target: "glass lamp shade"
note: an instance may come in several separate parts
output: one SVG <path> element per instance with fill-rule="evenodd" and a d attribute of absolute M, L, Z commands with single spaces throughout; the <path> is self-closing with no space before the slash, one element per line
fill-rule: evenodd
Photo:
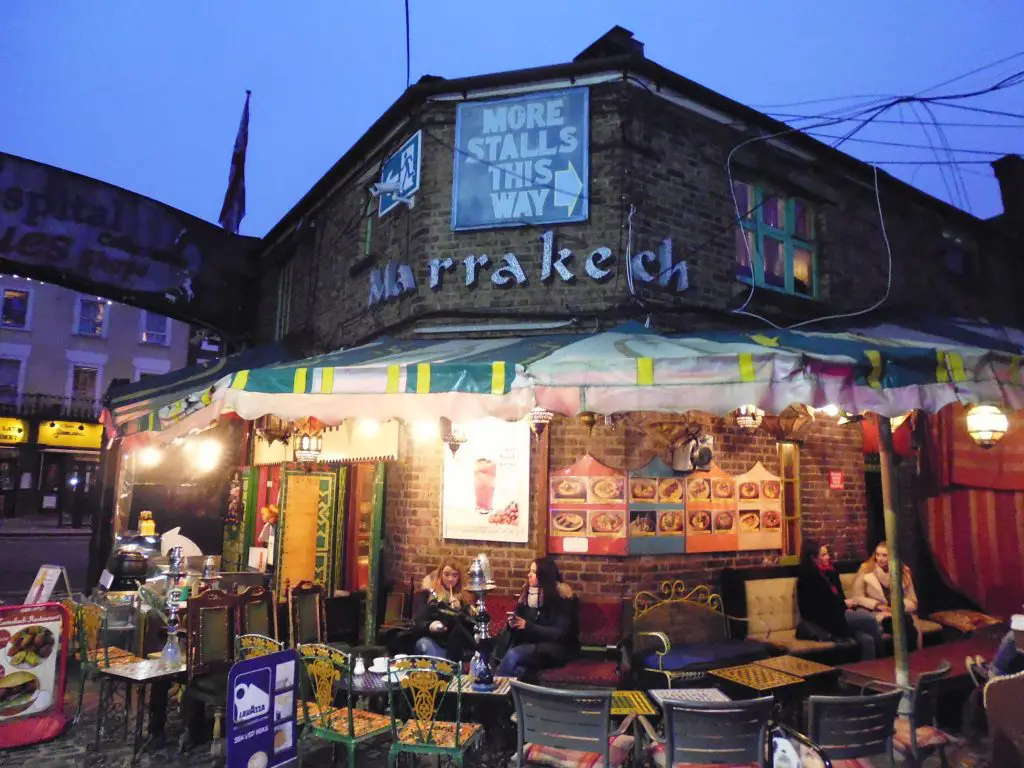
<path fill-rule="evenodd" d="M 997 405 L 974 405 L 966 413 L 966 424 L 967 432 L 976 443 L 983 448 L 991 448 L 1003 437 L 1008 430 L 1009 422 L 1008 418 Z"/>
<path fill-rule="evenodd" d="M 735 423 L 743 429 L 754 430 L 760 426 L 764 417 L 764 411 L 754 405 L 743 405 L 734 412 Z"/>

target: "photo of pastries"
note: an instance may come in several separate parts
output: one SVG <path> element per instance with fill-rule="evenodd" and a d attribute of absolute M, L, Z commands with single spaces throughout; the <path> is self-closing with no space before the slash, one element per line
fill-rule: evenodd
<path fill-rule="evenodd" d="M 777 530 L 781 528 L 781 516 L 779 512 L 775 510 L 763 510 L 761 515 L 762 519 L 762 525 L 765 530 Z"/>
<path fill-rule="evenodd" d="M 735 522 L 735 517 L 733 512 L 727 511 L 720 511 L 714 514 L 714 529 L 718 532 L 729 532 L 733 530 Z"/>
<path fill-rule="evenodd" d="M 659 519 L 659 530 L 664 533 L 680 533 L 683 528 L 683 513 L 678 511 L 667 511 L 661 513 Z"/>
<path fill-rule="evenodd" d="M 759 531 L 761 527 L 761 521 L 759 511 L 751 511 L 740 513 L 740 531 L 746 533 L 750 533 Z"/>
<path fill-rule="evenodd" d="M 697 532 L 708 532 L 711 528 L 711 514 L 705 511 L 695 511 L 688 514 L 688 525 L 691 530 Z"/>
<path fill-rule="evenodd" d="M 735 491 L 735 485 L 733 480 L 715 480 L 713 483 L 713 496 L 717 499 L 729 499 L 733 498 Z"/>
<path fill-rule="evenodd" d="M 555 499 L 562 500 L 585 501 L 587 497 L 587 489 L 586 484 L 582 479 L 568 477 L 570 478 L 553 478 L 552 487 L 552 494 Z"/>
<path fill-rule="evenodd" d="M 771 500 L 779 499 L 781 495 L 781 486 L 779 481 L 775 480 L 768 481 L 764 481 L 762 490 L 765 498 Z"/>
<path fill-rule="evenodd" d="M 631 536 L 652 536 L 656 534 L 655 512 L 635 511 L 631 513 L 630 532 Z"/>
<path fill-rule="evenodd" d="M 760 498 L 760 491 L 759 484 L 755 482 L 742 482 L 739 487 L 739 498 L 742 500 L 754 500 Z"/>
<path fill-rule="evenodd" d="M 591 520 L 591 528 L 594 533 L 615 533 L 622 529 L 624 522 L 623 516 L 617 513 L 611 512 L 600 512 L 592 515 Z"/>
<path fill-rule="evenodd" d="M 603 501 L 623 500 L 623 482 L 622 478 L 613 478 L 607 477 L 596 479 L 591 481 L 591 493 L 593 497 Z"/>
<path fill-rule="evenodd" d="M 630 481 L 630 497 L 632 501 L 646 502 L 653 501 L 657 498 L 657 486 L 655 480 L 646 478 L 632 478 Z"/>
<path fill-rule="evenodd" d="M 580 531 L 584 528 L 586 520 L 582 513 L 574 512 L 559 512 L 553 516 L 552 523 L 555 530 L 567 533 L 572 533 Z"/>
<path fill-rule="evenodd" d="M 677 478 L 668 478 L 660 481 L 658 488 L 658 495 L 660 501 L 668 503 L 677 503 L 682 501 L 684 489 L 682 481 Z"/>
<path fill-rule="evenodd" d="M 688 482 L 688 498 L 695 500 L 706 500 L 711 498 L 711 484 L 709 480 L 701 478 L 691 478 Z"/>

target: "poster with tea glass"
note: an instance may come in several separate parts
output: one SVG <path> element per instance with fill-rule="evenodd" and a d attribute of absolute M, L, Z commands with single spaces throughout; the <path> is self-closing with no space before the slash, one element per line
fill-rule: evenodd
<path fill-rule="evenodd" d="M 685 552 L 685 505 L 686 477 L 679 475 L 660 458 L 656 458 L 645 466 L 629 473 L 627 486 L 629 519 L 628 546 L 630 554 L 664 554 Z"/>
<path fill-rule="evenodd" d="M 460 431 L 465 440 L 454 454 L 445 446 L 443 467 L 441 517 L 443 538 L 450 539 L 524 543 L 529 539 L 530 471 L 530 428 L 525 421 L 510 422 L 494 418 L 487 418 L 453 425 L 453 431 Z"/>
<path fill-rule="evenodd" d="M 737 499 L 735 478 L 714 464 L 709 470 L 693 472 L 686 478 L 686 553 L 735 551 L 738 547 Z"/>
<path fill-rule="evenodd" d="M 571 466 L 553 472 L 550 476 L 550 492 L 548 552 L 553 553 L 570 553 L 588 555 L 625 555 L 628 551 L 627 528 L 626 477 L 622 472 L 606 466 L 588 454 Z"/>
<path fill-rule="evenodd" d="M 782 524 L 781 479 L 771 473 L 759 462 L 746 473 L 736 477 L 736 483 L 738 506 L 739 550 L 782 549 Z"/>

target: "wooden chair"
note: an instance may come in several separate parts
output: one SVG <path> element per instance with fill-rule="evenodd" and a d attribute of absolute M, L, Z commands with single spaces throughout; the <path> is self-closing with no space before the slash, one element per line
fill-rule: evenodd
<path fill-rule="evenodd" d="M 271 637 L 255 633 L 236 635 L 235 648 L 235 660 L 239 661 L 271 654 L 283 649 L 283 643 Z"/>
<path fill-rule="evenodd" d="M 239 607 L 236 631 L 238 635 L 255 634 L 277 639 L 278 635 L 276 627 L 276 609 L 272 591 L 262 586 L 253 586 L 242 590 L 237 593 Z"/>
<path fill-rule="evenodd" d="M 395 740 L 389 752 L 388 765 L 393 767 L 402 753 L 445 756 L 457 766 L 462 766 L 466 750 L 474 744 L 483 729 L 480 724 L 461 723 L 462 666 L 446 660 L 428 656 L 410 656 L 402 659 L 388 659 L 388 679 L 398 678 L 399 683 L 388 687 L 392 734 Z M 455 722 L 438 720 L 438 714 L 450 696 L 454 698 Z M 412 713 L 412 718 L 403 724 L 396 716 L 404 708 Z"/>
<path fill-rule="evenodd" d="M 617 768 L 630 757 L 633 744 L 632 737 L 613 734 L 611 727 L 611 690 L 578 691 L 553 689 L 512 681 L 511 685 L 517 720 L 517 753 L 519 766 L 544 765 L 600 765 Z"/>
<path fill-rule="evenodd" d="M 1024 696 L 1024 673 L 991 678 L 984 686 L 984 704 L 987 716 L 991 748 L 990 765 L 1002 768 L 1024 768 L 1024 719 L 1020 715 L 1020 704 Z"/>
<path fill-rule="evenodd" d="M 309 581 L 303 581 L 293 587 L 286 582 L 286 591 L 288 606 L 290 647 L 297 648 L 301 645 L 313 643 L 317 644 L 326 642 L 326 617 L 323 586 Z"/>
<path fill-rule="evenodd" d="M 77 644 L 80 667 L 80 681 L 78 702 L 73 723 L 77 723 L 81 716 L 85 688 L 87 680 L 98 676 L 100 671 L 114 666 L 142 661 L 142 659 L 121 648 L 109 646 L 107 635 L 107 612 L 103 606 L 95 603 L 76 604 L 76 617 L 73 622 L 78 632 Z M 126 706 L 130 707 L 130 702 L 126 702 Z"/>
<path fill-rule="evenodd" d="M 187 656 L 188 680 L 183 699 L 186 727 L 181 746 L 183 752 L 194 743 L 195 735 L 192 731 L 194 707 L 198 704 L 212 707 L 214 711 L 214 727 L 211 754 L 219 754 L 221 747 L 221 723 L 227 700 L 227 677 L 231 666 L 235 660 L 235 628 L 237 624 L 238 602 L 237 596 L 218 590 L 208 590 L 196 597 L 188 600 L 186 609 L 187 627 Z"/>
<path fill-rule="evenodd" d="M 680 763 L 693 766 L 727 764 L 736 768 L 743 766 L 765 768 L 769 765 L 767 757 L 771 715 L 774 707 L 774 697 L 769 696 L 749 700 L 729 702 L 689 702 L 665 701 L 663 705 L 665 728 L 665 742 L 651 745 L 649 752 L 655 763 L 662 768 Z"/>
<path fill-rule="evenodd" d="M 812 741 L 826 751 L 836 768 L 843 768 L 854 763 L 848 761 L 880 755 L 885 757 L 890 768 L 894 768 L 894 727 L 902 694 L 898 689 L 890 692 L 864 696 L 810 696 L 808 706 L 808 735 Z"/>
<path fill-rule="evenodd" d="M 926 757 L 935 752 L 939 755 L 940 764 L 945 768 L 948 762 L 945 752 L 946 747 L 954 742 L 954 738 L 938 727 L 935 722 L 936 683 L 948 675 L 951 668 L 949 662 L 945 662 L 935 670 L 920 675 L 912 690 L 910 698 L 910 716 L 897 718 L 894 736 L 894 747 L 912 765 L 919 766 Z"/>
<path fill-rule="evenodd" d="M 301 714 L 306 725 L 300 737 L 300 745 L 310 738 L 319 738 L 347 746 L 348 766 L 356 767 L 355 754 L 360 743 L 387 733 L 391 730 L 391 717 L 356 708 L 352 682 L 352 655 L 323 644 L 307 644 L 299 647 L 298 651 L 305 671 L 310 694 L 300 704 Z M 336 697 L 344 695 L 345 705 L 340 707 L 335 706 Z"/>

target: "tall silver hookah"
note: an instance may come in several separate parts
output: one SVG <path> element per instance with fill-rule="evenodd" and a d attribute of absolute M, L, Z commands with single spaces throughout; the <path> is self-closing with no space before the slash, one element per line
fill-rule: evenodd
<path fill-rule="evenodd" d="M 491 578 L 490 565 L 486 554 L 481 553 L 473 561 L 468 571 L 466 589 L 477 597 L 474 636 L 476 648 L 470 664 L 470 668 L 473 679 L 472 687 L 479 692 L 493 690 L 496 686 L 490 664 L 491 643 L 489 633 L 490 617 L 486 610 L 485 595 L 496 587 Z"/>
<path fill-rule="evenodd" d="M 169 666 L 179 667 L 182 662 L 180 645 L 177 637 L 179 623 L 178 608 L 182 595 L 180 580 L 185 574 L 183 548 L 179 546 L 171 548 L 168 555 L 169 565 L 166 577 L 167 583 L 165 594 L 165 606 L 167 618 L 167 640 L 161 652 L 161 660 Z"/>

